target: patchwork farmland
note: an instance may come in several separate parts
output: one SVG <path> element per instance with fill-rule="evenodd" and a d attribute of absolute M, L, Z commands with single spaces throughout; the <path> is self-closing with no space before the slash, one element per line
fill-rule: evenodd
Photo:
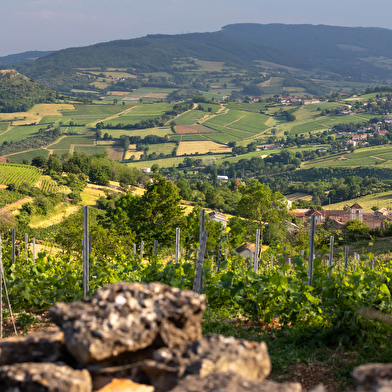
<path fill-rule="evenodd" d="M 3 158 L 16 163 L 25 163 L 40 155 L 46 157 L 50 154 L 62 155 L 76 152 L 90 154 L 107 153 L 111 159 L 137 166 L 139 160 L 143 167 L 156 163 L 166 166 L 177 165 L 181 157 L 192 155 L 201 156 L 215 154 L 217 160 L 225 159 L 234 160 L 267 155 L 274 151 L 265 151 L 263 146 L 288 135 L 297 136 L 316 135 L 338 124 L 363 123 L 375 117 L 367 114 L 361 114 L 349 116 L 323 115 L 322 111 L 338 109 L 343 103 L 329 102 L 288 108 L 295 115 L 295 121 L 288 122 L 280 113 L 287 108 L 272 102 L 239 103 L 231 102 L 189 104 L 185 111 L 177 115 L 166 116 L 168 112 L 172 114 L 175 103 L 162 102 L 148 103 L 144 100 L 145 94 L 154 94 L 155 89 L 137 89 L 143 101 L 133 101 L 121 100 L 126 95 L 119 91 L 112 91 L 112 95 L 123 102 L 101 100 L 86 104 L 74 103 L 44 104 L 36 105 L 29 112 L 6 114 L 0 114 L 0 145 L 15 144 L 35 139 L 55 129 L 59 130 L 60 136 L 44 145 L 34 148 L 27 143 L 28 148 L 1 154 Z M 383 152 L 370 153 L 361 151 L 350 154 L 346 152 L 302 163 L 302 167 L 345 166 L 354 166 L 363 164 L 388 166 L 392 164 L 388 151 L 383 146 Z M 231 149 L 234 142 L 239 146 L 247 147 L 250 143 L 256 143 L 256 151 L 243 153 L 237 157 L 231 156 Z M 143 144 L 143 139 L 153 135 L 165 139 L 165 143 L 149 144 L 147 150 L 138 150 L 137 143 Z M 139 138 L 140 142 L 135 142 L 125 152 L 122 142 L 124 137 Z M 279 86 L 280 82 L 279 78 L 269 80 L 269 87 Z M 313 144 L 301 146 L 301 150 L 311 150 L 317 147 Z M 158 124 L 147 129 L 145 124 Z"/>

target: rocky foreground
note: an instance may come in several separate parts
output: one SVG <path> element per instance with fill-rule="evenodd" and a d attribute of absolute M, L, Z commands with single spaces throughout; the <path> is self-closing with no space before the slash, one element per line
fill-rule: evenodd
<path fill-rule="evenodd" d="M 99 289 L 94 296 L 70 304 L 58 303 L 50 309 L 50 316 L 59 327 L 57 332 L 6 339 L 0 342 L 0 392 L 123 392 L 127 391 L 148 392 L 193 392 L 204 391 L 235 392 L 249 391 L 270 392 L 299 392 L 304 391 L 299 383 L 276 383 L 265 379 L 272 370 L 266 344 L 246 341 L 215 335 L 201 336 L 201 323 L 205 306 L 205 297 L 190 291 L 181 290 L 158 283 L 142 284 L 119 283 Z M 357 391 L 392 391 L 392 365 L 369 364 L 356 369 L 353 375 Z M 322 385 L 313 392 L 326 391 Z"/>

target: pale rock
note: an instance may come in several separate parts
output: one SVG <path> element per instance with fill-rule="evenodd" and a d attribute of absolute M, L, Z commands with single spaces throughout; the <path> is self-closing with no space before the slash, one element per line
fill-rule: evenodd
<path fill-rule="evenodd" d="M 87 370 L 76 370 L 64 365 L 58 365 L 50 363 L 21 363 L 17 364 L 0 366 L 0 391 L 3 392 L 68 392 L 92 392 L 92 387 L 91 378 Z"/>

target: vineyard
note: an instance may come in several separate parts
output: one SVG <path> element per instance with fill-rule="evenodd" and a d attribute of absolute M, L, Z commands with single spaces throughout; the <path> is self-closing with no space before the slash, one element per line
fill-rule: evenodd
<path fill-rule="evenodd" d="M 42 173 L 38 168 L 30 166 L 25 165 L 13 164 L 0 164 L 0 184 L 10 185 L 11 184 L 18 186 L 24 183 L 31 187 L 38 181 Z"/>
<path fill-rule="evenodd" d="M 54 193 L 58 191 L 59 189 L 59 188 L 56 182 L 49 177 L 46 177 L 41 180 L 41 187 L 40 185 L 41 190 L 47 193 Z"/>
<path fill-rule="evenodd" d="M 379 329 L 381 325 L 367 320 L 358 314 L 362 309 L 369 308 L 385 313 L 392 312 L 391 292 L 392 288 L 392 260 L 374 260 L 372 254 L 351 260 L 345 267 L 342 254 L 337 257 L 332 267 L 328 267 L 321 254 L 314 260 L 313 285 L 308 286 L 308 264 L 304 256 L 298 256 L 288 263 L 282 257 L 271 264 L 270 260 L 261 260 L 260 267 L 256 274 L 252 266 L 242 257 L 234 257 L 222 262 L 219 267 L 212 261 L 206 260 L 203 269 L 203 286 L 202 291 L 207 297 L 210 314 L 219 317 L 227 317 L 234 316 L 252 320 L 263 320 L 267 324 L 278 321 L 283 326 L 306 324 L 331 331 L 330 338 L 338 341 L 343 337 L 357 340 L 365 329 L 368 334 Z M 11 264 L 11 245 L 4 242 L 3 256 L 6 278 L 10 288 L 11 303 L 15 309 L 27 309 L 31 308 L 46 309 L 58 300 L 68 302 L 83 297 L 81 257 L 60 255 L 53 257 L 40 252 L 34 263 L 30 254 L 26 261 L 23 253 Z M 172 260 L 160 260 L 153 258 L 149 261 L 120 253 L 113 261 L 102 260 L 90 255 L 90 294 L 104 285 L 120 281 L 135 282 L 146 282 L 158 281 L 183 289 L 192 289 L 195 272 L 196 260 L 192 258 L 195 254 L 190 252 L 188 260 L 176 263 Z"/>

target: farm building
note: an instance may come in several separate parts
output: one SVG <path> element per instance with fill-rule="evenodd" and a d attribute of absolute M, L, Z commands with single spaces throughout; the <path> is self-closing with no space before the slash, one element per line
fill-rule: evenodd
<path fill-rule="evenodd" d="M 222 224 L 224 228 L 227 224 L 227 219 L 225 215 L 221 213 L 216 211 L 213 211 L 208 214 L 210 218 L 211 219 Z"/>
<path fill-rule="evenodd" d="M 335 228 L 340 229 L 348 222 L 352 220 L 357 219 L 367 224 L 369 228 L 373 229 L 376 228 L 383 228 L 385 220 L 392 222 L 392 212 L 386 208 L 382 208 L 376 211 L 364 212 L 362 207 L 358 203 L 354 203 L 348 210 L 322 210 L 308 209 L 310 210 L 302 209 L 292 210 L 296 217 L 302 221 L 306 221 L 314 214 L 316 223 L 323 223 L 328 216 L 335 223 Z"/>
<path fill-rule="evenodd" d="M 246 242 L 235 250 L 238 255 L 244 258 L 253 258 L 253 257 L 255 253 L 255 247 L 254 245 L 247 242 Z"/>
<path fill-rule="evenodd" d="M 304 105 L 315 104 L 320 103 L 320 100 L 315 98 L 311 99 L 304 99 L 303 102 Z"/>

